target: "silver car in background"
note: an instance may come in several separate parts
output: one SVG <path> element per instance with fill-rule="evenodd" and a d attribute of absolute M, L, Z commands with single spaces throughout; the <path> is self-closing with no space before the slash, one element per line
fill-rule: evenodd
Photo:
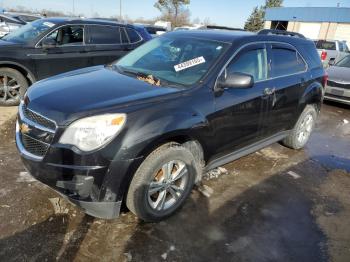
<path fill-rule="evenodd" d="M 339 61 L 349 54 L 349 49 L 347 45 L 346 41 L 331 40 L 318 40 L 314 41 L 319 54 L 322 62 L 325 68 L 329 66 L 329 64 L 333 64 Z"/>
<path fill-rule="evenodd" d="M 325 99 L 334 101 L 350 105 L 350 54 L 341 60 L 336 63 L 332 66 L 330 66 L 327 70 L 328 75 L 328 79 L 325 90 Z"/>
<path fill-rule="evenodd" d="M 20 13 L 4 12 L 5 13 L 0 13 L 0 37 L 2 37 L 7 34 L 11 32 L 16 30 L 22 26 L 28 23 L 42 18 L 40 15 L 28 14 L 24 13 Z"/>

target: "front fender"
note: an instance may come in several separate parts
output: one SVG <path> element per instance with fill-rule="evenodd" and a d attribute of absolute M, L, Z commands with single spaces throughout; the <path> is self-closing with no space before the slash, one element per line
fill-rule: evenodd
<path fill-rule="evenodd" d="M 123 144 L 122 149 L 125 153 L 123 157 L 125 159 L 130 159 L 142 157 L 155 147 L 163 142 L 169 141 L 169 139 L 182 136 L 197 140 L 201 145 L 205 145 L 203 136 L 204 137 L 206 133 L 210 132 L 207 119 L 202 115 L 194 110 L 186 112 L 182 111 L 174 113 L 173 109 L 171 113 L 167 110 L 160 113 L 156 112 L 157 116 L 151 114 L 150 117 L 140 118 L 128 129 L 127 135 L 123 140 Z"/>
<path fill-rule="evenodd" d="M 210 132 L 205 118 L 201 115 L 193 111 L 185 112 L 184 111 L 173 113 L 165 110 L 155 115 L 151 115 L 147 112 L 144 118 L 140 117 L 132 126 L 128 126 L 126 136 L 122 138 L 122 145 L 115 157 L 110 167 L 110 171 L 106 176 L 104 184 L 105 192 L 111 191 L 118 201 L 123 199 L 133 176 L 137 169 L 147 156 L 150 153 L 161 144 L 171 141 L 176 137 L 188 137 L 199 142 L 203 147 L 203 133 Z"/>

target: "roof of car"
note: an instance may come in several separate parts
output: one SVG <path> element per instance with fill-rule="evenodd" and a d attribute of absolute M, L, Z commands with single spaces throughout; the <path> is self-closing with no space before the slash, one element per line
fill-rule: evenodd
<path fill-rule="evenodd" d="M 168 35 L 174 35 L 174 36 L 178 35 L 190 37 L 201 38 L 211 40 L 226 42 L 232 42 L 237 39 L 242 37 L 255 35 L 254 33 L 241 31 L 216 30 L 188 30 L 182 31 L 184 30 L 180 30 L 178 31 L 174 31 L 167 34 Z"/>
<path fill-rule="evenodd" d="M 125 24 L 118 22 L 110 20 L 96 19 L 85 18 L 65 17 L 49 17 L 51 18 L 46 18 L 43 20 L 57 24 L 61 24 L 65 23 L 76 24 L 82 23 L 87 24 L 93 24 L 112 25 L 125 25 Z"/>
<path fill-rule="evenodd" d="M 278 41 L 290 43 L 293 43 L 301 41 L 310 41 L 310 40 L 303 38 L 288 36 L 284 35 L 268 34 L 259 34 L 251 32 L 244 31 L 222 30 L 199 30 L 177 31 L 170 32 L 165 35 L 171 35 L 175 36 L 178 35 L 182 37 L 191 37 L 217 41 L 231 43 L 235 42 L 238 40 L 242 40 L 244 39 L 248 41 Z"/>

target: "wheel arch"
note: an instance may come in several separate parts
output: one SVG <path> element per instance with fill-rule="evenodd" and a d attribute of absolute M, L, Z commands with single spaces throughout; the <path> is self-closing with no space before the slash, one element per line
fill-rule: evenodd
<path fill-rule="evenodd" d="M 33 73 L 26 67 L 18 63 L 10 61 L 4 61 L 0 62 L 0 68 L 9 68 L 14 69 L 20 72 L 27 80 L 29 84 L 30 85 L 31 85 L 36 82 L 36 79 Z"/>
<path fill-rule="evenodd" d="M 201 180 L 202 171 L 205 165 L 205 151 L 202 144 L 199 139 L 191 135 L 182 132 L 178 133 L 172 133 L 174 132 L 163 135 L 164 136 L 156 138 L 147 145 L 143 150 L 139 152 L 139 156 L 135 162 L 128 168 L 126 176 L 125 175 L 124 180 L 120 186 L 118 192 L 118 199 L 124 202 L 130 186 L 132 180 L 137 170 L 146 157 L 159 147 L 167 143 L 171 144 L 172 143 L 182 145 L 192 153 L 195 159 L 199 163 L 198 167 L 199 175 L 196 179 L 196 183 Z"/>
<path fill-rule="evenodd" d="M 323 86 L 318 82 L 314 82 L 308 86 L 303 93 L 299 101 L 299 108 L 298 112 L 299 114 L 304 110 L 307 105 L 315 105 L 318 114 L 320 110 L 323 100 Z"/>

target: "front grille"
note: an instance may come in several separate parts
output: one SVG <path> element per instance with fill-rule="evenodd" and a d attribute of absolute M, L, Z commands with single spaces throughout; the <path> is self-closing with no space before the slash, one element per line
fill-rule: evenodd
<path fill-rule="evenodd" d="M 334 81 L 328 80 L 327 85 L 328 83 L 328 86 L 341 88 L 346 89 L 350 89 L 350 84 L 340 83 Z"/>
<path fill-rule="evenodd" d="M 55 122 L 52 121 L 43 117 L 27 108 L 25 104 L 22 104 L 22 111 L 25 117 L 30 120 L 40 125 L 49 129 L 54 130 L 56 129 L 56 125 Z"/>
<path fill-rule="evenodd" d="M 24 148 L 30 153 L 37 156 L 42 157 L 45 155 L 49 147 L 49 145 L 33 138 L 24 134 L 22 134 L 21 137 L 22 143 Z"/>
<path fill-rule="evenodd" d="M 326 93 L 326 97 L 335 98 L 345 100 L 350 102 L 350 98 L 348 97 L 340 96 L 332 94 Z"/>

